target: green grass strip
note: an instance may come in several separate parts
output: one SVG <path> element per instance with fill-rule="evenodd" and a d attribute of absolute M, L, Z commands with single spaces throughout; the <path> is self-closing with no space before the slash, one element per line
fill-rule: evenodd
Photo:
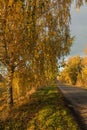
<path fill-rule="evenodd" d="M 75 119 L 71 114 L 69 110 L 69 109 L 64 106 L 64 102 L 62 97 L 56 86 L 51 86 L 49 87 L 44 87 L 40 89 L 31 96 L 31 99 L 17 109 L 16 108 L 16 112 L 14 112 L 14 116 L 9 118 L 9 119 L 4 122 L 1 122 L 0 124 L 0 128 L 3 130 L 80 130 L 80 129 Z"/>

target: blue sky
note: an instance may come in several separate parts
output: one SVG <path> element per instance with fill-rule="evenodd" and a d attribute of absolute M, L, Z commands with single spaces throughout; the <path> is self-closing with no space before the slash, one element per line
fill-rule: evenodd
<path fill-rule="evenodd" d="M 78 55 L 82 56 L 86 55 L 84 54 L 84 50 L 87 46 L 87 5 L 81 6 L 80 10 L 77 12 L 75 6 L 75 4 L 73 4 L 71 10 L 71 19 L 72 17 L 71 24 L 71 33 L 74 37 L 75 35 L 75 38 L 73 46 L 71 47 L 71 51 L 69 56 L 74 56 Z"/>

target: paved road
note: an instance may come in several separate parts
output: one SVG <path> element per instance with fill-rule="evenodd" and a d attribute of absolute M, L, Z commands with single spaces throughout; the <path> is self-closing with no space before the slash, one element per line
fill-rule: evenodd
<path fill-rule="evenodd" d="M 87 90 L 82 88 L 77 87 L 63 86 L 65 85 L 61 86 L 63 85 L 59 86 L 58 86 L 60 90 L 66 99 L 69 103 L 72 108 L 73 108 L 75 112 L 78 116 L 79 117 L 81 122 L 82 122 L 83 126 L 82 130 L 87 130 Z"/>

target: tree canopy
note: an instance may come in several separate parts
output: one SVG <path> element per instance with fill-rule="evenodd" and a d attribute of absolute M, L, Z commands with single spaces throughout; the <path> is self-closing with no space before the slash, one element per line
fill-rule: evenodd
<path fill-rule="evenodd" d="M 64 83 L 64 82 L 67 83 L 74 85 L 85 86 L 86 86 L 87 82 L 87 57 L 83 57 L 85 58 L 78 56 L 73 57 L 69 58 L 67 62 L 66 61 L 64 69 L 61 73 L 60 71 L 60 75 L 59 79 Z"/>
<path fill-rule="evenodd" d="M 34 0 L 30 1 L 26 0 L 0 0 L 0 38 L 1 36 L 0 45 L 0 61 L 6 66 L 8 73 L 7 79 L 8 83 L 8 101 L 10 105 L 13 101 L 12 100 L 12 82 L 14 77 L 14 73 L 19 73 L 19 75 L 25 75 L 26 73 L 26 78 L 29 82 L 31 86 L 38 86 L 43 85 L 49 81 L 50 81 L 56 77 L 58 69 L 58 59 L 59 59 L 63 56 L 68 54 L 70 50 L 70 48 L 72 44 L 73 39 L 70 34 L 70 24 L 71 18 L 70 13 L 70 9 L 72 1 L 71 0 L 67 1 L 64 0 L 62 1 L 57 0 L 53 1 L 49 0 L 45 1 L 41 0 Z"/>

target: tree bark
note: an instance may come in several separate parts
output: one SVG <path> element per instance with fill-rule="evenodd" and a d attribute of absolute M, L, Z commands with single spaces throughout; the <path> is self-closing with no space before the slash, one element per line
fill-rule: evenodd
<path fill-rule="evenodd" d="M 13 106 L 13 89 L 12 84 L 14 71 L 10 68 L 9 70 L 8 68 L 8 73 L 7 86 L 7 102 L 9 107 Z"/>

